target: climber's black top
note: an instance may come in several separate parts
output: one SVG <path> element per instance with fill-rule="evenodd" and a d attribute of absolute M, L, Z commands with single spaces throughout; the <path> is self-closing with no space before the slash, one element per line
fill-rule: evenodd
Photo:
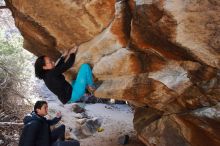
<path fill-rule="evenodd" d="M 74 53 L 70 55 L 69 59 L 65 62 L 64 60 L 66 60 L 62 56 L 58 63 L 53 69 L 49 70 L 47 70 L 45 74 L 43 79 L 45 83 L 49 90 L 53 92 L 54 94 L 58 96 L 59 100 L 64 104 L 68 102 L 70 100 L 72 92 L 72 87 L 65 79 L 64 75 L 62 74 L 70 68 L 71 68 L 74 63 L 75 59 L 75 55 Z"/>

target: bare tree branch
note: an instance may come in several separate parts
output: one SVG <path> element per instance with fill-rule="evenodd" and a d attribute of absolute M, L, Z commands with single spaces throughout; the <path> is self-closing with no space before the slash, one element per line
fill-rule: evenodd
<path fill-rule="evenodd" d="M 0 126 L 13 125 L 23 125 L 23 123 L 10 122 L 0 122 Z"/>
<path fill-rule="evenodd" d="M 8 7 L 6 6 L 0 6 L 0 9 L 8 9 Z"/>

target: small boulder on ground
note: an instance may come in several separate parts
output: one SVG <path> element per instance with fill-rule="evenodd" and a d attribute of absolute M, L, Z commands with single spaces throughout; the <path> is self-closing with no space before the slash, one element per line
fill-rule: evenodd
<path fill-rule="evenodd" d="M 118 143 L 122 145 L 128 144 L 129 140 L 129 136 L 127 135 L 123 135 L 118 138 Z"/>
<path fill-rule="evenodd" d="M 101 119 L 97 118 L 88 119 L 84 118 L 85 119 L 79 119 L 77 122 L 77 126 L 75 130 L 74 129 L 74 133 L 77 137 L 81 138 L 85 138 L 91 136 L 101 127 L 102 121 Z"/>
<path fill-rule="evenodd" d="M 81 113 L 85 112 L 85 109 L 81 107 L 77 104 L 73 104 L 72 107 L 73 112 L 77 113 Z"/>
<path fill-rule="evenodd" d="M 90 136 L 94 134 L 101 125 L 101 123 L 102 123 L 100 119 L 96 118 L 92 118 L 94 119 L 88 119 L 81 127 L 83 135 L 84 134 L 88 136 Z"/>

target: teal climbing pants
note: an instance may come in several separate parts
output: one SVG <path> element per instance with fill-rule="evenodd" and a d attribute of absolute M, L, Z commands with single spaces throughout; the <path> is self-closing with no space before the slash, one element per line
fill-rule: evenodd
<path fill-rule="evenodd" d="M 71 86 L 72 84 L 72 93 L 71 98 L 69 102 L 75 102 L 79 100 L 85 93 L 87 86 L 93 86 L 94 84 L 93 80 L 92 73 L 90 66 L 87 64 L 82 64 L 80 67 L 79 72 L 78 72 L 76 80 L 73 80 Z"/>

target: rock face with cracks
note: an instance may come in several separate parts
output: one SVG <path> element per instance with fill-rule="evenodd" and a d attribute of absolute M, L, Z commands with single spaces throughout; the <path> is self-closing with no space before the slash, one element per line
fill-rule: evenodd
<path fill-rule="evenodd" d="M 138 137 L 147 145 L 154 146 L 205 146 L 209 145 L 216 146 L 220 145 L 220 127 L 219 116 L 208 116 L 195 114 L 195 111 L 201 111 L 205 108 L 215 106 L 220 100 L 220 12 L 220 2 L 217 0 L 142 0 L 66 0 L 5 0 L 7 6 L 12 12 L 16 24 L 24 38 L 24 48 L 38 56 L 43 55 L 47 55 L 55 59 L 59 57 L 60 53 L 76 44 L 80 46 L 76 58 L 75 66 L 72 70 L 71 74 L 75 74 L 79 67 L 83 63 L 88 63 L 92 65 L 94 77 L 102 83 L 94 94 L 98 97 L 119 99 L 128 101 L 136 107 L 134 119 L 134 126 L 138 133 Z"/>

